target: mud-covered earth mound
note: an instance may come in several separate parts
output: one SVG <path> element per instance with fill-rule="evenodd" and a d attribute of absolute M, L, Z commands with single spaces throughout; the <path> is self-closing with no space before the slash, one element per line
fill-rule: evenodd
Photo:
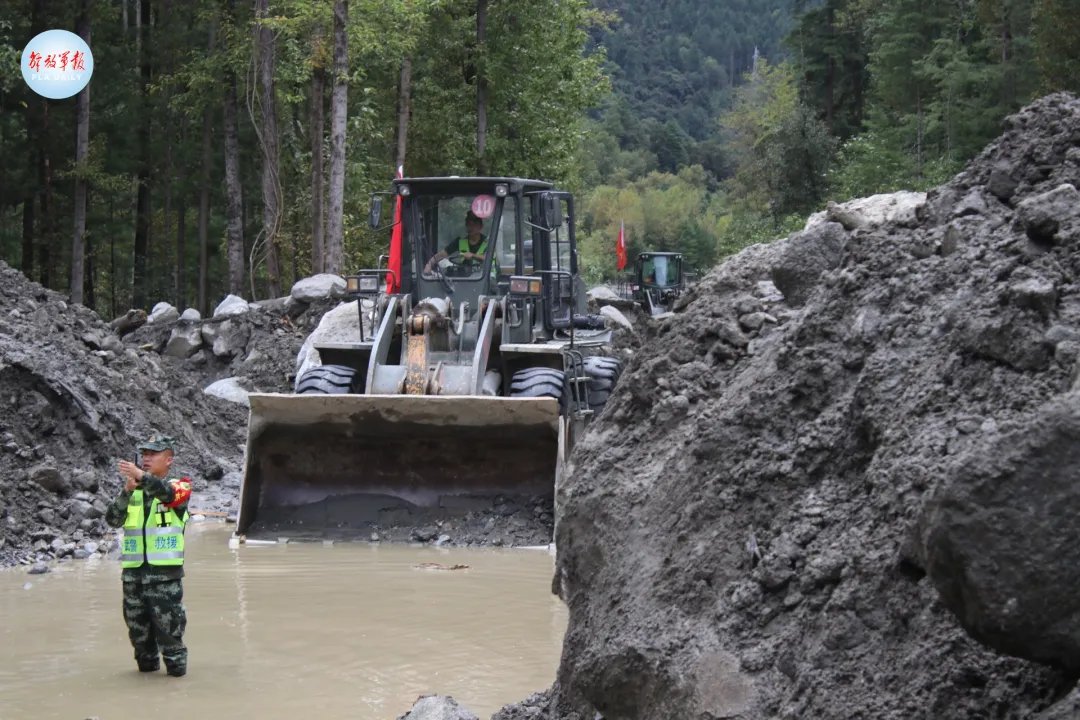
<path fill-rule="evenodd" d="M 533 700 L 527 716 L 561 718 L 848 718 L 899 719 L 1071 717 L 1067 699 L 1080 667 L 1080 482 L 1080 396 L 1076 384 L 1080 340 L 1080 100 L 1055 94 L 1006 120 L 1006 132 L 952 181 L 925 196 L 903 196 L 832 209 L 790 238 L 748 249 L 704 277 L 637 352 L 599 422 L 578 448 L 560 499 L 557 584 L 570 609 L 570 622 L 555 692 Z"/>
<path fill-rule="evenodd" d="M 218 357 L 208 350 L 184 359 L 159 354 L 177 324 L 146 325 L 120 338 L 109 325 L 86 307 L 70 304 L 59 294 L 26 279 L 22 274 L 0 262 L 0 391 L 6 411 L 0 419 L 0 566 L 107 552 L 113 535 L 103 520 L 104 508 L 120 488 L 116 460 L 134 457 L 136 444 L 158 431 L 179 439 L 175 471 L 193 479 L 195 493 L 191 509 L 222 517 L 233 511 L 238 491 L 248 413 L 244 406 L 204 394 L 203 388 L 219 378 L 239 376 L 250 390 L 277 392 L 289 390 L 288 373 L 306 334 L 304 318 L 254 307 L 235 323 L 244 327 L 248 337 L 231 355 Z"/>
<path fill-rule="evenodd" d="M 229 295 L 209 318 L 181 317 L 177 309 L 160 302 L 151 313 L 135 309 L 108 323 L 83 306 L 69 304 L 63 295 L 46 289 L 0 261 L 0 393 L 7 411 L 0 418 L 0 567 L 109 553 L 115 536 L 103 521 L 105 508 L 120 489 L 116 460 L 134 457 L 136 444 L 159 431 L 180 440 L 174 471 L 194 480 L 192 510 L 197 516 L 233 519 L 237 511 L 248 420 L 246 394 L 252 392 L 292 393 L 302 347 L 324 319 L 344 301 L 331 290 L 324 297 L 309 290 L 327 275 L 305 280 L 308 292 L 253 304 Z M 539 545 L 551 541 L 553 521 L 550 505 L 494 500 L 489 506 L 456 513 L 407 512 L 396 506 L 381 514 L 361 539 L 459 545 Z M 224 384 L 226 388 L 213 395 L 206 392 Z"/>

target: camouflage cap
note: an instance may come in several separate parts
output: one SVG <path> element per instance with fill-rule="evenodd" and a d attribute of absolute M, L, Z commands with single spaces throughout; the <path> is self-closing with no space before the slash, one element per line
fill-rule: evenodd
<path fill-rule="evenodd" d="M 160 452 L 166 450 L 171 450 L 175 452 L 176 439 L 174 438 L 160 434 L 153 434 L 150 439 L 139 444 L 136 448 L 141 451 L 145 451 Z"/>

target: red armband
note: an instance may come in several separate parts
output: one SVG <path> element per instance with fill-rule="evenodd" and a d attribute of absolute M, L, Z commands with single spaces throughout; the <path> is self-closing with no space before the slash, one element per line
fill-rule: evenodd
<path fill-rule="evenodd" d="M 163 506 L 171 509 L 181 506 L 189 501 L 192 491 L 192 484 L 189 478 L 185 477 L 178 480 L 170 481 L 170 485 L 174 488 L 174 500 Z"/>

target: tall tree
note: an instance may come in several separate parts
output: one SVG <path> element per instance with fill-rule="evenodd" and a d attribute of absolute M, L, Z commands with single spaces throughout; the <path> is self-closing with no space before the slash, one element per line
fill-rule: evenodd
<path fill-rule="evenodd" d="M 396 148 L 396 160 L 395 167 L 404 167 L 406 157 L 409 120 L 411 109 L 412 72 L 412 57 L 407 55 L 402 59 L 400 71 L 398 90 Z"/>
<path fill-rule="evenodd" d="M 198 274 L 196 298 L 196 306 L 199 312 L 205 316 L 208 312 L 208 279 L 209 272 L 208 263 L 209 237 L 211 177 L 213 169 L 213 117 L 210 103 L 206 103 L 202 113 L 201 166 L 198 215 L 197 221 L 198 229 Z M 212 19 L 208 24 L 208 40 L 207 55 L 213 56 L 216 44 L 216 24 Z"/>
<path fill-rule="evenodd" d="M 279 297 L 281 293 L 280 264 L 278 241 L 283 200 L 280 177 L 279 140 L 277 117 L 277 99 L 275 90 L 276 42 L 274 31 L 268 22 L 269 12 L 269 0 L 256 0 L 255 21 L 258 93 L 252 93 L 258 97 L 261 123 L 254 118 L 262 152 L 263 165 L 262 175 L 263 225 L 251 254 L 251 291 L 253 300 L 256 294 L 254 279 L 258 256 L 265 256 L 267 272 L 267 284 L 270 297 Z"/>
<path fill-rule="evenodd" d="M 320 273 L 325 271 L 325 243 L 324 220 L 324 169 L 323 162 L 325 127 L 325 40 L 322 26 L 317 24 L 313 35 L 312 46 L 313 65 L 310 97 L 311 115 L 311 169 L 312 273 Z"/>
<path fill-rule="evenodd" d="M 27 176 L 38 176 L 33 180 L 24 183 L 20 269 L 28 277 L 33 277 L 36 232 L 35 209 L 41 190 L 41 152 L 40 129 L 42 113 L 46 101 L 42 98 L 31 98 L 23 106 L 23 111 L 27 141 L 26 146 L 26 167 L 31 169 Z M 44 0 L 35 0 L 31 5 L 30 36 L 34 37 L 44 30 Z"/>
<path fill-rule="evenodd" d="M 153 115 L 150 111 L 150 87 L 152 80 L 150 29 L 150 0 L 137 0 L 135 17 L 136 25 L 137 49 L 140 71 L 140 95 L 143 109 L 138 120 L 138 153 L 139 157 L 136 184 L 136 215 L 133 257 L 132 305 L 137 308 L 145 307 L 147 300 L 147 264 L 151 227 L 150 191 L 152 162 L 150 140 Z"/>
<path fill-rule="evenodd" d="M 327 255 L 326 271 L 340 275 L 344 266 L 344 205 L 346 130 L 348 99 L 348 52 L 347 37 L 348 11 L 347 0 L 334 0 L 334 45 L 333 88 L 331 106 L 331 135 L 328 226 L 327 231 Z"/>
<path fill-rule="evenodd" d="M 87 202 L 87 181 L 85 167 L 89 146 L 90 87 L 89 84 L 78 93 L 76 100 L 76 134 L 74 206 L 74 227 L 71 256 L 70 299 L 72 303 L 82 304 L 84 299 L 84 283 L 86 279 L 84 261 Z M 89 46 L 91 38 L 90 0 L 81 0 L 79 16 L 77 22 L 77 33 Z"/>
<path fill-rule="evenodd" d="M 486 58 L 486 47 L 488 0 L 477 0 L 476 13 L 476 101 L 477 135 L 476 149 L 477 159 L 477 172 L 481 175 L 487 174 L 485 152 L 486 152 L 488 96 Z"/>
<path fill-rule="evenodd" d="M 226 225 L 228 268 L 228 286 L 230 294 L 244 295 L 245 261 L 245 250 L 243 216 L 243 189 L 240 170 L 240 151 L 237 102 L 237 79 L 235 73 L 227 67 L 225 73 L 223 113 L 225 166 L 225 189 L 227 220 Z M 235 38 L 235 0 L 228 0 L 226 29 L 231 30 L 230 37 Z"/>

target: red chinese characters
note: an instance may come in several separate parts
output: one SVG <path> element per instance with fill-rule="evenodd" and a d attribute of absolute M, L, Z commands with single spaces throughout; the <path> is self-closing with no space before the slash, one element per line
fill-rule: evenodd
<path fill-rule="evenodd" d="M 43 69 L 48 70 L 57 70 L 61 72 L 74 71 L 85 71 L 85 53 L 78 51 L 73 51 L 69 49 L 62 52 L 44 55 L 31 49 L 27 62 L 29 70 L 40 73 Z"/>

